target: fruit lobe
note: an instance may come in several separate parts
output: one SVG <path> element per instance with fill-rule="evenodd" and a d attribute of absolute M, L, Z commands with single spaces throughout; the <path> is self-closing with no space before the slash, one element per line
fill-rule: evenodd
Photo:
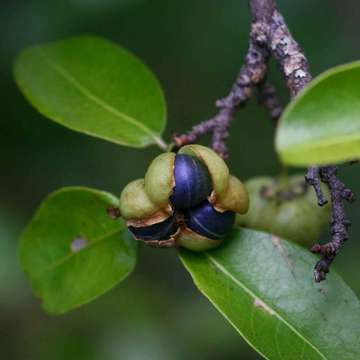
<path fill-rule="evenodd" d="M 138 179 L 129 183 L 123 190 L 120 196 L 120 209 L 121 215 L 125 220 L 136 219 L 142 219 L 146 218 L 160 210 L 160 207 L 152 202 L 145 190 L 144 183 L 144 179 Z"/>
<path fill-rule="evenodd" d="M 194 251 L 206 251 L 218 247 L 222 242 L 222 240 L 216 240 L 208 238 L 197 233 L 186 227 L 183 227 L 176 241 L 177 245 L 188 249 Z"/>
<path fill-rule="evenodd" d="M 158 241 L 167 240 L 173 235 L 177 232 L 177 227 L 175 223 L 175 219 L 173 216 L 169 216 L 168 218 L 160 222 L 155 223 L 151 225 L 138 227 L 129 225 L 128 227 L 135 237 L 140 240 L 149 241 L 157 240 Z"/>
<path fill-rule="evenodd" d="M 175 160 L 174 174 L 175 182 L 175 186 L 170 200 L 174 207 L 178 209 L 183 209 L 192 207 L 198 204 L 207 198 L 211 192 L 211 182 L 210 175 L 205 165 L 198 159 L 185 154 L 177 154 Z"/>
<path fill-rule="evenodd" d="M 239 179 L 234 176 L 230 175 L 229 180 L 229 184 L 226 190 L 222 193 L 214 197 L 212 201 L 215 205 L 215 209 L 219 211 L 224 211 L 229 210 L 241 214 L 247 213 L 249 206 L 249 197 L 247 189 L 244 185 Z"/>
<path fill-rule="evenodd" d="M 211 149 L 201 145 L 194 144 L 192 145 L 187 145 L 181 148 L 179 151 L 180 154 L 187 154 L 193 156 L 197 158 L 205 164 L 209 171 L 210 175 L 212 179 L 212 185 L 213 189 L 216 194 L 222 194 L 226 189 L 228 185 L 229 181 L 229 170 L 224 160 Z"/>
<path fill-rule="evenodd" d="M 185 222 L 188 228 L 201 235 L 214 240 L 218 240 L 222 238 L 230 232 L 234 224 L 235 218 L 235 213 L 231 211 L 220 212 L 216 210 L 210 202 L 206 201 L 194 208 L 189 209 L 187 214 L 185 218 Z"/>
<path fill-rule="evenodd" d="M 158 155 L 153 161 L 152 161 L 145 175 L 144 181 L 145 189 L 149 197 L 153 203 L 160 206 L 164 206 L 168 204 L 171 195 L 175 184 L 174 175 L 175 157 L 176 157 L 175 153 L 169 152 Z"/>

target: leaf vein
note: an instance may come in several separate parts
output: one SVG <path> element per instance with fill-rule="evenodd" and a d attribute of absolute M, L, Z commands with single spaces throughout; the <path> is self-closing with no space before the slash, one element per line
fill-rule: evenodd
<path fill-rule="evenodd" d="M 94 94 L 88 89 L 81 84 L 78 80 L 65 69 L 45 54 L 44 50 L 40 50 L 46 62 L 61 76 L 67 81 L 80 91 L 83 95 L 91 100 L 99 106 L 105 110 L 140 129 L 149 136 L 159 145 L 166 148 L 166 145 L 162 139 L 155 134 L 147 127 L 142 123 L 130 116 L 125 114 L 107 103 Z"/>
<path fill-rule="evenodd" d="M 265 303 L 260 297 L 256 295 L 248 288 L 244 285 L 236 278 L 221 264 L 214 258 L 208 253 L 204 254 L 212 264 L 220 271 L 237 285 L 241 288 L 249 295 L 254 299 L 259 298 Z M 323 359 L 327 360 L 326 356 L 318 349 L 306 338 L 300 333 L 298 331 L 294 326 L 289 323 L 274 309 L 271 309 L 274 311 L 274 315 L 281 321 L 300 338 L 305 342 L 319 354 Z M 267 303 L 266 305 L 271 308 Z"/>
<path fill-rule="evenodd" d="M 282 355 L 280 350 L 278 337 L 280 329 L 280 324 L 282 323 L 278 322 L 276 327 L 275 334 L 275 339 L 274 337 L 277 353 L 278 351 L 279 358 L 280 360 L 283 359 Z"/>
<path fill-rule="evenodd" d="M 120 227 L 115 230 L 110 231 L 107 233 L 96 238 L 88 245 L 81 250 L 75 253 L 73 252 L 68 253 L 67 255 L 61 258 L 50 265 L 44 269 L 43 270 L 40 275 L 44 273 L 45 272 L 50 271 L 66 262 L 76 255 L 84 252 L 94 247 L 100 243 L 101 241 L 114 235 L 124 229 L 122 228 L 124 227 Z"/>

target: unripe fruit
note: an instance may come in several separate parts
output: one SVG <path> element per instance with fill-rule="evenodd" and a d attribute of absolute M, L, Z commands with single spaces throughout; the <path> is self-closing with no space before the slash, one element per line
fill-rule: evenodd
<path fill-rule="evenodd" d="M 229 179 L 229 183 L 227 189 L 222 193 L 218 195 L 214 193 L 211 200 L 217 210 L 222 211 L 229 210 L 241 214 L 247 213 L 249 206 L 249 196 L 246 188 L 240 180 L 234 176 L 230 175 Z"/>
<path fill-rule="evenodd" d="M 174 176 L 175 182 L 175 186 L 170 200 L 174 207 L 178 209 L 183 209 L 192 207 L 198 204 L 204 200 L 210 195 L 212 188 L 211 180 L 209 172 L 204 164 L 199 160 L 194 157 L 184 154 L 178 154 L 175 159 Z"/>
<path fill-rule="evenodd" d="M 179 235 L 176 241 L 177 245 L 188 249 L 194 251 L 206 251 L 217 247 L 222 244 L 222 240 L 216 240 L 208 238 L 197 233 L 186 227 L 183 227 L 179 233 Z"/>
<path fill-rule="evenodd" d="M 125 220 L 136 219 L 144 219 L 157 212 L 161 209 L 161 207 L 153 203 L 145 190 L 144 185 L 144 179 L 138 179 L 129 183 L 123 190 L 120 196 L 120 211 L 122 216 Z"/>
<path fill-rule="evenodd" d="M 155 158 L 151 163 L 145 175 L 144 181 L 145 185 L 145 190 L 152 202 L 161 206 L 167 205 L 172 192 L 175 185 L 174 172 L 175 160 L 176 154 L 171 152 L 167 152 L 160 155 Z"/>
<path fill-rule="evenodd" d="M 189 209 L 185 217 L 185 222 L 187 227 L 198 234 L 214 240 L 219 240 L 221 239 L 230 232 L 234 224 L 235 218 L 235 213 L 231 211 L 220 212 L 216 210 L 211 203 L 210 204 L 207 200 L 202 203 L 196 207 Z"/>
<path fill-rule="evenodd" d="M 282 184 L 280 180 L 269 177 L 259 177 L 251 179 L 245 183 L 249 193 L 250 199 L 250 207 L 247 215 L 238 215 L 236 221 L 238 225 L 256 229 L 272 233 L 281 237 L 298 243 L 309 248 L 315 242 L 319 241 L 320 233 L 327 227 L 330 216 L 330 204 L 327 204 L 322 207 L 318 206 L 316 196 L 313 189 L 307 186 L 302 175 L 288 177 L 288 185 Z M 325 186 L 322 189 L 325 197 L 330 200 L 329 193 Z"/>

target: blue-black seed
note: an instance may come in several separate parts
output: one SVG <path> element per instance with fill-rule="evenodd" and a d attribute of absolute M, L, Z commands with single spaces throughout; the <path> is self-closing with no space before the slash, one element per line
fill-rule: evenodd
<path fill-rule="evenodd" d="M 177 230 L 177 226 L 175 225 L 175 221 L 174 217 L 170 216 L 170 217 L 163 221 L 155 224 L 143 227 L 139 227 L 129 226 L 129 230 L 134 234 L 136 238 L 147 241 L 156 240 L 168 240 L 171 235 L 175 234 Z"/>
<path fill-rule="evenodd" d="M 196 207 L 189 209 L 186 218 L 186 226 L 195 232 L 208 238 L 216 240 L 222 238 L 231 231 L 234 224 L 235 218 L 235 213 L 231 211 L 219 212 L 206 200 L 202 203 Z"/>
<path fill-rule="evenodd" d="M 201 161 L 194 157 L 184 154 L 178 154 L 175 159 L 174 174 L 175 182 L 175 186 L 173 190 L 173 193 L 170 199 L 175 208 L 183 209 L 192 207 L 200 203 L 210 195 L 212 188 L 211 178 L 208 169 Z"/>

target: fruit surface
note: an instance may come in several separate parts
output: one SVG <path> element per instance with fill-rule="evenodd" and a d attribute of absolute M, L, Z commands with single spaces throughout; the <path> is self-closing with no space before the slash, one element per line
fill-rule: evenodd
<path fill-rule="evenodd" d="M 295 175 L 290 177 L 286 183 L 278 179 L 269 177 L 257 177 L 249 180 L 245 183 L 249 193 L 250 199 L 250 205 L 248 213 L 244 215 L 237 215 L 236 224 L 242 226 L 268 232 L 298 243 L 309 248 L 314 242 L 318 242 L 322 231 L 326 229 L 329 221 L 330 213 L 330 203 L 327 204 L 322 207 L 318 206 L 316 196 L 313 189 L 305 185 L 304 177 L 301 175 Z M 325 186 L 322 189 L 327 199 L 330 199 L 328 191 Z"/>
<path fill-rule="evenodd" d="M 153 203 L 161 206 L 165 206 L 169 203 L 169 199 L 173 191 L 174 185 L 175 187 L 174 170 L 175 160 L 176 154 L 171 152 L 167 152 L 159 155 L 151 162 L 145 175 L 144 182 L 145 190 Z"/>
<path fill-rule="evenodd" d="M 210 194 L 212 190 L 211 178 L 209 172 L 204 164 L 196 158 L 192 156 L 184 154 L 177 154 L 175 160 L 174 172 L 175 186 L 172 194 L 170 198 L 171 202 L 176 209 L 186 209 L 197 205 L 206 199 Z"/>
<path fill-rule="evenodd" d="M 217 194 L 221 194 L 227 189 L 229 181 L 229 170 L 224 160 L 217 154 L 209 148 L 201 145 L 194 144 L 182 147 L 179 151 L 180 154 L 187 154 L 195 157 L 204 163 L 209 171 L 210 175 L 212 179 L 212 185 L 213 189 Z"/>
<path fill-rule="evenodd" d="M 131 182 L 125 187 L 120 196 L 120 209 L 121 215 L 125 220 L 136 219 L 143 219 L 148 217 L 161 209 L 159 206 L 153 203 L 145 189 L 143 179 L 138 179 Z"/>
<path fill-rule="evenodd" d="M 175 223 L 175 219 L 173 216 L 169 216 L 168 218 L 160 222 L 151 225 L 139 227 L 131 226 L 130 224 L 129 229 L 137 239 L 147 241 L 151 241 L 156 240 L 160 241 L 167 240 L 176 233 L 177 227 Z"/>
<path fill-rule="evenodd" d="M 214 240 L 218 240 L 224 238 L 231 230 L 234 224 L 235 218 L 235 213 L 231 211 L 220 212 L 216 210 L 212 204 L 208 201 L 204 201 L 204 202 L 194 208 L 189 209 L 185 218 L 185 222 L 188 228 L 201 235 Z"/>
<path fill-rule="evenodd" d="M 241 214 L 247 213 L 249 206 L 249 197 L 247 189 L 244 185 L 239 179 L 234 176 L 230 175 L 229 179 L 229 183 L 227 189 L 221 194 L 215 195 L 215 199 L 214 202 L 215 208 L 221 211 L 224 210 L 229 210 Z"/>

